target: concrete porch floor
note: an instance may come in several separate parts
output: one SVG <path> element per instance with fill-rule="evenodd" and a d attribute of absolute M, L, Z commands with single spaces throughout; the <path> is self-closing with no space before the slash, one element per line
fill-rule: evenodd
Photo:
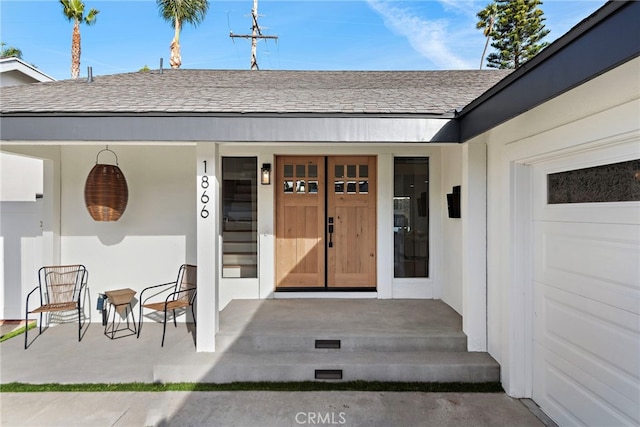
<path fill-rule="evenodd" d="M 461 333 L 461 317 L 441 301 L 321 300 L 243 300 L 230 303 L 221 313 L 216 353 L 196 353 L 193 324 L 168 325 L 165 347 L 160 347 L 162 324 L 146 323 L 139 339 L 132 335 L 112 340 L 105 336 L 101 323 L 88 324 L 82 341 L 78 343 L 76 324 L 67 324 L 51 327 L 37 338 L 37 328 L 30 331 L 30 347 L 24 351 L 22 335 L 0 343 L 0 383 L 19 382 L 37 384 L 54 383 L 187 382 L 225 382 L 235 380 L 262 380 L 261 372 L 270 371 L 277 380 L 292 380 L 291 374 L 301 367 L 303 373 L 325 357 L 334 364 L 344 363 L 346 381 L 353 366 L 373 364 L 373 369 L 388 372 L 402 380 L 420 381 L 420 378 L 403 378 L 399 366 L 413 350 L 422 355 L 416 363 L 429 364 L 429 353 L 448 359 L 454 353 L 477 355 L 497 382 L 498 364 L 486 354 L 465 352 L 466 337 Z M 274 426 L 316 424 L 321 419 L 353 426 L 448 426 L 467 425 L 484 426 L 507 425 L 530 426 L 553 425 L 536 411 L 501 393 L 342 392 L 191 392 L 141 393 L 119 392 L 69 393 L 0 393 L 2 426 L 108 425 L 112 426 L 147 425 L 159 426 L 174 425 Z M 316 339 L 341 339 L 342 349 L 310 349 Z M 464 370 L 464 366 L 453 363 L 455 370 Z"/>
<path fill-rule="evenodd" d="M 279 299 L 275 300 L 234 300 L 220 313 L 220 331 L 217 336 L 217 351 L 213 353 L 199 353 L 195 351 L 195 328 L 189 323 L 168 324 L 165 346 L 161 347 L 162 324 L 145 323 L 139 340 L 133 335 L 112 340 L 103 334 L 104 330 L 100 323 L 87 324 L 81 343 L 77 341 L 77 324 L 67 324 L 50 327 L 39 336 L 36 328 L 29 332 L 30 347 L 25 351 L 23 336 L 16 337 L 0 344 L 0 382 L 51 383 L 188 382 L 277 381 L 312 380 L 314 369 L 345 369 L 343 380 L 362 379 L 397 381 L 454 381 L 447 377 L 453 370 L 464 374 L 458 381 L 478 382 L 499 381 L 499 366 L 488 354 L 465 352 L 466 338 L 462 332 L 460 316 L 443 302 L 431 300 L 396 300 Z M 313 348 L 316 339 L 340 339 L 341 350 Z M 482 369 L 479 377 L 468 369 L 481 365 Z M 373 377 L 363 371 L 366 366 L 370 367 Z M 447 365 L 442 373 L 436 369 L 439 365 Z M 404 371 L 400 368 L 406 365 L 415 367 Z"/>

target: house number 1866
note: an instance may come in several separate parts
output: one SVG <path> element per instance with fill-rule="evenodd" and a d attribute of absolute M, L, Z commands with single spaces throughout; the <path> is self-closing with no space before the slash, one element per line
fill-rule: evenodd
<path fill-rule="evenodd" d="M 201 183 L 200 185 L 203 190 L 201 195 L 200 200 L 203 205 L 200 214 L 202 218 L 206 218 L 209 216 L 209 212 L 207 209 L 207 205 L 210 199 L 207 194 L 207 190 L 209 186 L 209 180 L 207 174 L 206 176 L 207 170 L 207 162 L 203 160 L 204 166 L 204 173 L 201 179 Z"/>

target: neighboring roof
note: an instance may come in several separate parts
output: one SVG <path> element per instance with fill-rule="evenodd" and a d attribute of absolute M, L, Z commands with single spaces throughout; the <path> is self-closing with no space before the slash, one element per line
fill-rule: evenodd
<path fill-rule="evenodd" d="M 51 82 L 56 80 L 33 66 L 16 57 L 6 57 L 0 59 L 0 85 L 4 86 L 5 82 L 9 80 L 4 77 L 11 74 L 17 78 L 10 80 L 14 83 L 10 84 L 20 84 L 15 82 L 31 83 L 34 82 Z"/>
<path fill-rule="evenodd" d="M 408 71 L 272 71 L 179 69 L 98 76 L 91 82 L 84 80 L 72 80 L 3 89 L 0 98 L 0 111 L 3 115 L 27 113 L 48 114 L 85 113 L 106 115 L 127 113 L 196 114 L 275 114 L 319 115 L 348 114 L 377 115 L 450 115 L 461 109 L 509 74 L 512 70 Z"/>

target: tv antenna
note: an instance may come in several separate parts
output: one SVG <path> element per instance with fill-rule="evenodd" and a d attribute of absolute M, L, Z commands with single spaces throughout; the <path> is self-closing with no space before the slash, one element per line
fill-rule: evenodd
<path fill-rule="evenodd" d="M 230 31 L 230 38 L 238 38 L 251 39 L 251 70 L 259 70 L 257 59 L 257 43 L 259 39 L 273 39 L 277 40 L 279 36 L 267 35 L 263 35 L 260 27 L 258 23 L 258 0 L 253 0 L 253 6 L 251 15 L 252 17 L 252 34 L 239 34 L 237 35 Z"/>

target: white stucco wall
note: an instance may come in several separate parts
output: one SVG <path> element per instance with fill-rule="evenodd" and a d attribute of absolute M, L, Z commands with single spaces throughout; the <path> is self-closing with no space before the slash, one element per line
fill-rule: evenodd
<path fill-rule="evenodd" d="M 17 71 L 13 70 L 14 71 L 5 72 L 0 75 L 0 87 L 23 85 L 24 84 L 29 84 L 38 82 L 38 80 Z"/>
<path fill-rule="evenodd" d="M 127 181 L 129 194 L 128 204 L 125 212 L 117 222 L 96 222 L 89 215 L 84 203 L 84 187 L 87 175 L 96 162 L 96 155 L 105 146 L 65 146 L 61 148 L 62 167 L 61 224 L 61 262 L 67 264 L 80 263 L 85 265 L 89 272 L 89 287 L 94 300 L 98 292 L 127 287 L 139 291 L 147 286 L 175 280 L 179 266 L 183 263 L 196 263 L 196 227 L 194 214 L 196 205 L 195 174 L 195 147 L 159 146 L 115 146 L 108 147 L 117 153 L 120 167 Z M 105 152 L 100 155 L 100 163 L 114 164 L 115 159 L 111 153 Z"/>
<path fill-rule="evenodd" d="M 43 160 L 4 152 L 0 154 L 0 201 L 23 202 L 35 201 L 37 194 L 43 195 Z"/>
<path fill-rule="evenodd" d="M 460 218 L 449 218 L 446 198 L 446 194 L 452 193 L 452 186 L 462 185 L 462 145 L 457 145 L 442 147 L 442 179 L 441 188 L 442 210 L 442 219 L 441 223 L 443 239 L 442 244 L 443 280 L 446 285 L 443 287 L 442 300 L 455 309 L 458 313 L 462 314 L 462 222 Z"/>
<path fill-rule="evenodd" d="M 2 259 L 0 278 L 1 284 L 3 315 L 4 319 L 21 318 L 24 314 L 24 296 L 35 286 L 38 268 L 42 265 L 54 265 L 60 263 L 60 146 L 10 145 L 3 143 L 2 148 L 3 152 L 16 154 L 38 160 L 41 172 L 31 175 L 35 182 L 26 185 L 43 193 L 43 199 L 29 202 L 2 202 L 0 216 L 3 228 L 0 255 Z"/>
<path fill-rule="evenodd" d="M 522 192 L 518 195 L 515 169 L 517 164 L 529 164 L 549 158 L 583 152 L 617 144 L 638 144 L 640 140 L 640 59 L 635 59 L 475 138 L 470 143 L 487 143 L 488 181 L 487 291 L 488 347 L 490 354 L 500 362 L 503 385 L 509 395 L 528 397 L 531 392 L 531 321 L 532 311 L 530 298 L 527 294 L 526 272 L 521 271 L 522 254 L 514 253 L 517 246 L 517 236 L 527 232 L 526 218 L 517 217 L 517 197 L 527 197 Z"/>

